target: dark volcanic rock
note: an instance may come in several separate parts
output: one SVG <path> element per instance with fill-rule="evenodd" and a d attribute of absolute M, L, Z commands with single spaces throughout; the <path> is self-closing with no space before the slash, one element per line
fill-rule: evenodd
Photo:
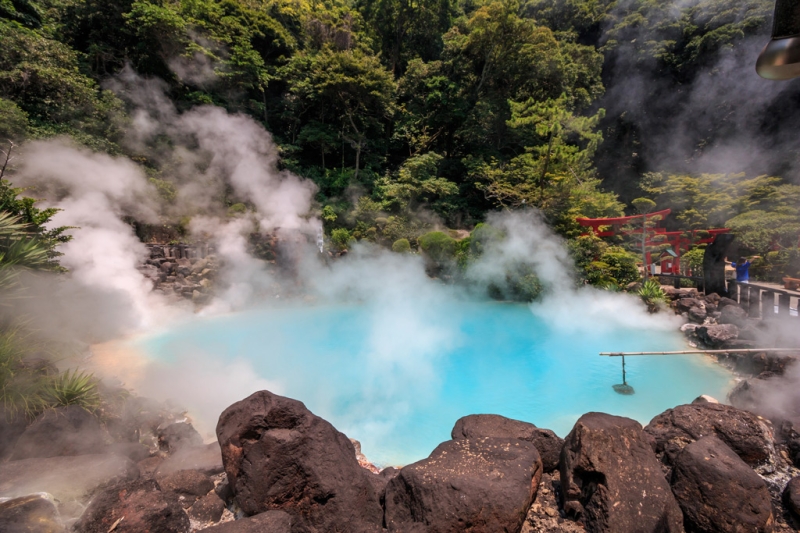
<path fill-rule="evenodd" d="M 699 324 L 703 323 L 708 315 L 708 313 L 705 307 L 696 306 L 688 309 L 688 316 L 691 321 Z"/>
<path fill-rule="evenodd" d="M 456 439 L 484 437 L 495 437 L 510 438 L 530 441 L 536 428 L 534 424 L 507 418 L 499 415 L 484 414 L 466 416 L 457 420 L 451 432 L 451 439 Z"/>
<path fill-rule="evenodd" d="M 688 444 L 708 435 L 715 435 L 727 445 L 744 461 L 751 466 L 761 465 L 775 460 L 773 432 L 762 419 L 751 413 L 727 405 L 706 403 L 700 404 L 681 405 L 658 415 L 646 426 L 645 431 L 654 437 L 656 444 L 656 451 L 667 464 L 672 464 L 678 453 Z"/>
<path fill-rule="evenodd" d="M 692 298 L 684 297 L 686 298 L 681 298 L 675 302 L 675 306 L 678 312 L 687 312 L 691 309 L 697 307 L 704 308 L 705 304 L 702 299 L 696 298 Z"/>
<path fill-rule="evenodd" d="M 276 511 L 268 511 L 251 517 L 225 523 L 202 530 L 205 533 L 292 533 L 292 517 L 286 512 L 274 510 Z"/>
<path fill-rule="evenodd" d="M 730 298 L 726 297 L 721 297 L 717 305 L 718 305 L 719 310 L 727 306 L 738 306 L 738 303 L 734 300 Z"/>
<path fill-rule="evenodd" d="M 63 533 L 65 529 L 60 519 L 59 514 L 53 502 L 47 498 L 37 494 L 14 499 L 0 503 L 0 532 L 7 533 Z"/>
<path fill-rule="evenodd" d="M 693 288 L 679 288 L 677 289 L 671 286 L 662 286 L 662 290 L 663 290 L 667 298 L 671 300 L 678 300 L 684 298 L 694 298 L 698 296 L 697 289 Z"/>
<path fill-rule="evenodd" d="M 728 394 L 728 402 L 733 406 L 740 409 L 751 410 L 757 406 L 757 390 L 750 380 L 742 380 L 734 386 L 732 390 Z"/>
<path fill-rule="evenodd" d="M 782 496 L 782 500 L 784 505 L 796 518 L 800 518 L 800 476 L 791 479 L 784 489 Z"/>
<path fill-rule="evenodd" d="M 772 531 L 774 522 L 769 491 L 764 481 L 725 444 L 715 436 L 706 436 L 686 446 L 676 458 L 672 474 L 672 490 L 684 514 L 685 523 L 688 530 L 700 533 L 734 533 L 745 532 L 763 533 Z"/>
<path fill-rule="evenodd" d="M 718 319 L 719 324 L 733 324 L 739 327 L 744 327 L 747 323 L 748 317 L 746 311 L 737 305 L 728 305 L 722 308 L 720 317 Z"/>
<path fill-rule="evenodd" d="M 767 372 L 777 375 L 783 375 L 789 365 L 795 362 L 795 356 L 787 356 L 768 352 L 744 353 L 737 359 L 735 371 L 757 375 Z"/>
<path fill-rule="evenodd" d="M 346 531 L 354 533 L 380 531 L 383 517 L 378 495 L 369 479 L 372 474 L 357 464 L 353 443 L 329 423 L 310 412 L 301 402 L 261 391 L 231 406 L 221 414 L 217 427 L 217 434 L 227 477 L 239 506 L 246 514 L 251 515 L 275 509 L 285 510 L 293 516 L 293 531 Z"/>
<path fill-rule="evenodd" d="M 219 521 L 225 509 L 225 502 L 214 492 L 210 492 L 195 502 L 189 511 L 190 518 L 197 521 L 206 523 Z"/>
<path fill-rule="evenodd" d="M 700 340 L 707 345 L 716 348 L 722 347 L 724 344 L 737 339 L 739 333 L 737 326 L 730 324 L 715 325 L 702 326 L 695 329 L 695 332 Z"/>
<path fill-rule="evenodd" d="M 196 470 L 181 470 L 166 475 L 157 479 L 159 487 L 162 491 L 169 492 L 176 494 L 184 507 L 187 508 L 193 504 L 196 500 L 207 494 L 214 489 L 214 484 L 208 476 Z"/>
<path fill-rule="evenodd" d="M 787 450 L 791 460 L 795 467 L 800 468 L 800 437 L 794 437 L 786 441 Z"/>
<path fill-rule="evenodd" d="M 70 456 L 101 453 L 106 449 L 105 434 L 97 418 L 84 409 L 76 405 L 49 410 L 37 418 L 18 439 L 11 456 L 11 461 L 32 458 L 43 458 L 61 456 Z"/>
<path fill-rule="evenodd" d="M 531 442 L 536 446 L 542 460 L 544 472 L 551 472 L 557 469 L 561 450 L 564 441 L 550 430 L 538 428 L 532 424 L 507 418 L 499 415 L 469 415 L 458 420 L 451 432 L 452 439 L 486 437 L 515 438 Z"/>
<path fill-rule="evenodd" d="M 390 532 L 413 533 L 487 533 L 519 531 L 536 493 L 542 473 L 541 459 L 533 443 L 511 438 L 476 437 L 453 440 L 440 444 L 428 458 L 403 468 L 387 485 L 385 499 L 385 523 Z"/>
<path fill-rule="evenodd" d="M 588 413 L 581 417 L 565 440 L 560 466 L 563 504 L 566 513 L 584 522 L 588 531 L 613 533 L 634 532 L 663 533 L 684 531 L 681 511 L 664 476 L 661 468 L 639 424 L 633 420 L 601 413 Z"/>
<path fill-rule="evenodd" d="M 395 477 L 399 474 L 399 471 L 393 467 L 387 467 L 378 474 L 374 475 L 368 477 L 375 491 L 379 495 L 381 507 L 385 507 L 385 491 L 388 484 Z"/>
<path fill-rule="evenodd" d="M 163 428 L 158 428 L 158 442 L 160 450 L 173 453 L 181 449 L 199 447 L 203 445 L 202 437 L 188 421 L 171 423 Z"/>
<path fill-rule="evenodd" d="M 110 486 L 95 496 L 90 504 L 75 526 L 75 530 L 84 533 L 108 533 L 114 526 L 113 533 L 188 533 L 190 528 L 189 519 L 173 494 L 160 491 L 154 480 L 142 480 Z"/>
<path fill-rule="evenodd" d="M 164 462 L 164 458 L 157 456 L 153 456 L 138 462 L 137 467 L 139 470 L 140 476 L 144 478 L 151 478 L 155 477 L 157 468 Z"/>

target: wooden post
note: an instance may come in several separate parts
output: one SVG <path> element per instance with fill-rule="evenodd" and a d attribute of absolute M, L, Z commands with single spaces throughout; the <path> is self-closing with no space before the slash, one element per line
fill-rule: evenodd
<path fill-rule="evenodd" d="M 737 302 L 737 304 L 741 304 L 741 300 L 740 287 L 738 283 L 733 280 L 729 280 L 728 285 L 729 297 Z"/>
<path fill-rule="evenodd" d="M 760 291 L 754 288 L 747 284 L 746 294 L 747 292 L 747 304 L 748 316 L 755 318 L 760 318 L 761 314 L 760 313 Z"/>
<path fill-rule="evenodd" d="M 779 293 L 778 314 L 780 318 L 786 318 L 790 317 L 790 296 L 787 292 Z"/>
<path fill-rule="evenodd" d="M 775 309 L 775 291 L 767 290 L 762 292 L 761 299 L 761 316 L 762 320 L 772 320 L 776 318 Z"/>

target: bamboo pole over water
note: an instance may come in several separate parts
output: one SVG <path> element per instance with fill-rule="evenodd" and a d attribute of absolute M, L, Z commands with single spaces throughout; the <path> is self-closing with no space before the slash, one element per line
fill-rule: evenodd
<path fill-rule="evenodd" d="M 739 349 L 695 350 L 669 351 L 635 352 L 600 352 L 599 355 L 602 356 L 615 357 L 655 355 L 670 355 L 693 354 L 735 353 L 748 353 L 771 352 L 800 352 L 800 348 L 764 348 L 762 349 Z"/>

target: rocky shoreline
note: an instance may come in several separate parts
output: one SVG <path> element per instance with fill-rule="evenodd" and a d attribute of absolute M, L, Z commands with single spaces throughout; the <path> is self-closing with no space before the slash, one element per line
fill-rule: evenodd
<path fill-rule="evenodd" d="M 572 532 L 795 531 L 799 523 L 800 471 L 790 459 L 786 433 L 761 416 L 702 398 L 659 414 L 645 427 L 630 419 L 602 413 L 583 414 L 565 439 L 535 425 L 494 415 L 471 415 L 456 421 L 449 440 L 440 444 L 427 458 L 399 469 L 389 467 L 379 472 L 363 467 L 353 442 L 298 401 L 261 391 L 227 408 L 220 417 L 216 430 L 218 442 L 205 445 L 187 420 L 169 420 L 169 414 L 150 412 L 144 425 L 165 419 L 155 431 L 151 448 L 132 440 L 109 443 L 110 429 L 74 405 L 47 413 L 20 434 L 0 467 L 0 494 L 7 499 L 0 504 L 0 532 L 101 532 L 318 533 L 334 531 L 361 532 Z"/>

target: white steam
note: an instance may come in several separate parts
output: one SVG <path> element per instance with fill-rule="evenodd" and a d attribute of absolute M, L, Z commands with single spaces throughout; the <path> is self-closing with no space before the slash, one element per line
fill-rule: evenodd
<path fill-rule="evenodd" d="M 133 309 L 134 322 L 127 325 L 130 331 L 155 326 L 155 313 L 163 308 L 151 292 L 152 284 L 135 268 L 147 258 L 147 249 L 135 235 L 132 226 L 122 220 L 128 216 L 147 222 L 157 222 L 155 192 L 147 181 L 140 168 L 125 158 L 115 158 L 72 146 L 61 140 L 36 142 L 28 144 L 17 184 L 31 187 L 46 198 L 45 205 L 54 205 L 61 209 L 52 219 L 52 226 L 72 226 L 73 239 L 59 248 L 62 253 L 61 264 L 70 270 L 72 280 L 79 285 L 110 294 Z"/>
<path fill-rule="evenodd" d="M 30 145 L 18 183 L 39 185 L 51 204 L 63 209 L 52 222 L 57 225 L 78 225 L 74 240 L 62 249 L 72 284 L 91 289 L 83 302 L 103 310 L 119 304 L 134 311 L 120 315 L 130 330 L 149 331 L 155 326 L 169 327 L 162 302 L 136 268 L 147 256 L 125 216 L 154 223 L 187 213 L 193 215 L 190 230 L 195 237 L 213 241 L 222 264 L 216 299 L 205 309 L 204 314 L 230 312 L 277 300 L 275 296 L 292 295 L 340 305 L 345 302 L 369 308 L 371 318 L 359 334 L 367 341 L 363 359 L 368 371 L 352 409 L 353 428 L 380 433 L 390 430 L 395 414 L 421 403 L 440 377 L 435 373 L 436 358 L 459 342 L 458 323 L 438 313 L 465 294 L 428 277 L 421 257 L 397 254 L 370 246 L 358 247 L 347 257 L 325 265 L 311 242 L 322 225 L 311 214 L 315 184 L 277 168 L 278 151 L 269 133 L 250 118 L 207 105 L 179 114 L 164 95 L 161 82 L 141 79 L 128 69 L 111 86 L 136 107 L 129 137 L 131 145 L 165 167 L 177 192 L 174 202 L 158 201 L 154 188 L 139 167 L 124 159 L 95 154 L 55 140 Z M 669 328 L 670 321 L 649 315 L 635 297 L 574 286 L 572 264 L 561 240 L 531 211 L 491 215 L 488 222 L 505 233 L 505 239 L 489 244 L 481 259 L 469 267 L 466 277 L 479 287 L 504 276 L 510 265 L 527 264 L 549 290 L 542 301 L 531 306 L 533 312 L 554 327 L 572 329 L 588 334 L 618 327 Z M 203 427 L 212 428 L 222 408 L 262 387 L 281 393 L 282 385 L 257 376 L 250 364 L 236 360 L 223 363 L 211 353 L 182 353 L 172 362 L 153 362 L 136 384 L 137 391 L 159 399 L 172 398 L 190 408 Z M 278 273 L 249 254 L 247 236 L 254 231 L 279 234 L 290 269 Z M 246 213 L 230 217 L 223 199 L 248 204 Z M 150 143 L 163 135 L 170 143 Z M 325 388 L 308 392 L 324 396 Z"/>

